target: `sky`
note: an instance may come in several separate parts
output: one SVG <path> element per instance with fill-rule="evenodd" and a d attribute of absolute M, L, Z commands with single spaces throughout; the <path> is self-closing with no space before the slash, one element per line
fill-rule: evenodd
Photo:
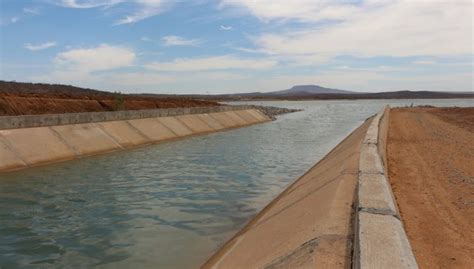
<path fill-rule="evenodd" d="M 284 90 L 294 85 L 311 84 L 340 89 L 364 92 L 407 90 L 473 91 L 473 20 L 474 6 L 471 0 L 211 0 L 0 0 L 0 80 L 69 84 L 77 86 L 128 93 L 150 92 L 171 94 L 194 93 L 208 94 Z"/>

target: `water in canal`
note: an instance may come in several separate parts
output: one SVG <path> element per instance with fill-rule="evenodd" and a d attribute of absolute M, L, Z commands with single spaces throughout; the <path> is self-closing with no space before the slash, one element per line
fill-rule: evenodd
<path fill-rule="evenodd" d="M 427 104 L 450 106 L 472 106 L 472 100 L 379 100 L 372 101 L 255 102 L 261 104 L 305 109 L 301 112 L 280 116 L 276 121 L 204 136 L 140 148 L 133 150 L 56 164 L 0 175 L 0 268 L 54 267 L 155 268 L 196 268 L 286 186 L 307 170 L 356 127 L 387 103 L 394 105 Z"/>

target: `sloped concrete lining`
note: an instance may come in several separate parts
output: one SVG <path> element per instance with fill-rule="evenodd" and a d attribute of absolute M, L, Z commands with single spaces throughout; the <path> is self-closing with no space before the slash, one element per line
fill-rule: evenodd
<path fill-rule="evenodd" d="M 246 121 L 238 115 L 233 111 L 228 111 L 223 113 L 225 114 L 231 118 L 233 122 L 234 122 L 238 125 L 246 125 L 251 123 Z"/>
<path fill-rule="evenodd" d="M 0 131 L 5 140 L 10 146 L 11 149 L 28 165 L 32 165 L 56 160 L 69 159 L 75 158 L 76 154 L 74 150 L 60 137 L 52 130 L 48 127 L 39 127 L 35 128 L 28 128 L 12 130 L 4 130 Z"/>
<path fill-rule="evenodd" d="M 216 120 L 218 122 L 226 128 L 232 128 L 238 126 L 238 123 L 233 120 L 232 118 L 227 115 L 223 113 L 210 113 L 209 116 Z"/>
<path fill-rule="evenodd" d="M 197 134 L 210 132 L 214 130 L 207 124 L 203 121 L 202 122 L 201 118 L 196 115 L 184 115 L 182 116 L 177 116 L 176 119 L 182 123 L 191 130 L 193 134 Z"/>
<path fill-rule="evenodd" d="M 150 139 L 143 135 L 139 131 L 126 121 L 112 121 L 108 122 L 103 122 L 97 123 L 103 130 L 123 147 L 128 148 L 148 143 L 151 143 Z"/>
<path fill-rule="evenodd" d="M 187 136 L 193 134 L 193 131 L 177 119 L 177 117 L 161 117 L 156 119 L 158 121 L 165 126 L 179 137 Z"/>
<path fill-rule="evenodd" d="M 267 118 L 267 116 L 263 114 L 260 110 L 252 109 L 254 110 L 247 110 L 249 114 L 250 114 L 256 118 L 260 121 L 266 120 Z"/>
<path fill-rule="evenodd" d="M 235 128 L 271 120 L 267 116 L 257 122 L 245 120 L 231 112 L 235 110 L 241 111 L 242 107 L 229 107 L 207 108 L 165 109 L 133 113 L 125 111 L 115 113 L 93 113 L 89 115 L 85 113 L 78 113 L 74 115 L 41 115 L 18 117 L 1 122 L 6 117 L 0 117 L 0 127 L 9 127 L 0 131 L 0 171 L 16 170 L 42 164 L 61 161 L 149 144 L 156 143 L 193 135 L 197 135 L 231 128 Z M 64 124 L 66 122 L 83 122 L 90 119 L 92 123 Z M 12 126 L 42 126 L 15 129 Z M 117 118 L 133 118 L 125 120 L 110 120 Z M 55 122 L 61 123 L 61 125 L 51 126 Z M 101 117 L 107 121 L 97 122 Z M 160 115 L 157 117 L 147 117 L 151 115 Z M 177 114 L 180 116 L 168 116 L 171 114 Z M 135 118 L 141 115 L 146 118 Z M 201 111 L 205 114 L 195 114 Z M 183 113 L 192 113 L 187 116 Z"/>
<path fill-rule="evenodd" d="M 17 153 L 14 152 L 7 144 L 7 143 L 1 135 L 2 130 L 1 132 L 0 130 L 0 171 L 3 170 L 10 170 L 17 169 L 23 167 L 27 165 L 23 160 L 21 160 Z"/>
<path fill-rule="evenodd" d="M 151 142 L 155 142 L 175 138 L 178 136 L 154 118 L 145 118 L 147 119 L 142 119 L 128 120 L 127 122 L 132 126 L 140 133 L 147 137 Z"/>
<path fill-rule="evenodd" d="M 64 140 L 69 147 L 74 149 L 80 156 L 98 154 L 96 153 L 118 150 L 124 148 L 121 145 L 105 132 L 95 123 L 91 123 L 89 124 L 65 125 L 49 127 L 52 129 Z"/>
<path fill-rule="evenodd" d="M 215 131 L 221 130 L 225 128 L 222 124 L 220 124 L 217 120 L 213 118 L 208 114 L 198 114 L 195 116 L 197 116 L 208 125 Z"/>
<path fill-rule="evenodd" d="M 388 129 L 388 120 L 390 108 L 387 106 L 373 118 L 368 130 L 360 151 L 358 184 L 356 202 L 356 211 L 354 223 L 355 228 L 353 259 L 352 267 L 356 269 L 362 268 L 366 269 L 387 268 L 418 268 L 415 258 L 399 215 L 394 196 L 387 178 L 386 162 L 382 161 L 386 153 L 386 140 Z"/>
<path fill-rule="evenodd" d="M 252 115 L 248 113 L 248 111 L 243 110 L 241 111 L 234 111 L 235 115 L 236 114 L 243 119 L 248 123 L 250 124 L 258 122 L 259 120 Z"/>

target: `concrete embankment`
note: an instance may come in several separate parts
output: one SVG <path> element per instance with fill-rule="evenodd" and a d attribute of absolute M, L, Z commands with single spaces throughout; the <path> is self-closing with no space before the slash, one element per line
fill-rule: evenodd
<path fill-rule="evenodd" d="M 292 184 L 267 206 L 239 232 L 220 249 L 204 264 L 202 268 L 375 268 L 418 268 L 401 222 L 392 191 L 386 177 L 387 173 L 386 144 L 390 110 L 388 106 L 375 116 L 369 119 L 344 140 L 304 175 Z"/>
<path fill-rule="evenodd" d="M 374 117 L 369 127 L 361 147 L 359 163 L 359 175 L 355 206 L 356 210 L 354 225 L 355 230 L 353 260 L 352 268 L 418 268 L 417 264 L 405 231 L 396 203 L 391 187 L 388 180 L 386 147 L 389 123 L 390 108 L 387 106 Z"/>
<path fill-rule="evenodd" d="M 267 206 L 239 232 L 232 238 L 204 264 L 202 268 L 346 268 L 350 266 L 351 260 L 353 233 L 352 229 L 354 196 L 358 178 L 359 154 L 361 145 L 370 122 L 366 121 L 363 125 L 358 128 L 304 175 L 292 184 Z"/>
<path fill-rule="evenodd" d="M 17 116 L 0 117 L 0 171 L 15 170 L 48 163 L 73 159 L 81 157 L 114 151 L 196 135 L 197 135 L 255 124 L 271 120 L 258 110 L 243 106 L 221 106 L 219 107 L 145 110 L 139 111 L 101 112 L 45 115 Z"/>

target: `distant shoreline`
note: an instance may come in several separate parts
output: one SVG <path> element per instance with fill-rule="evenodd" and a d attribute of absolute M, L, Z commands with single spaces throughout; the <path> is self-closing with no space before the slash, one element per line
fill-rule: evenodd
<path fill-rule="evenodd" d="M 299 85 L 287 90 L 262 93 L 258 92 L 237 94 L 220 94 L 214 95 L 192 94 L 125 94 L 118 92 L 111 92 L 58 84 L 27 83 L 10 81 L 0 81 L 0 116 L 38 114 L 94 112 L 131 110 L 190 107 L 206 107 L 223 105 L 218 102 L 274 101 L 357 100 L 404 99 L 474 99 L 474 92 L 444 92 L 422 91 L 407 91 L 362 93 L 326 88 L 315 85 Z"/>

